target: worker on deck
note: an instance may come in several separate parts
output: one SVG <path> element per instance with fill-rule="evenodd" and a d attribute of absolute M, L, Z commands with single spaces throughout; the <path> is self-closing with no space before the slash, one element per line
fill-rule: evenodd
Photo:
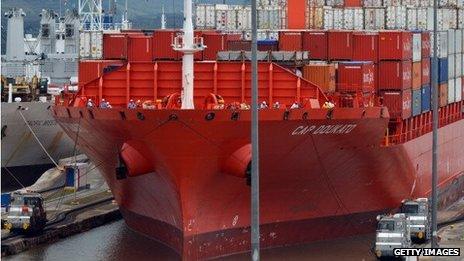
<path fill-rule="evenodd" d="M 301 107 L 299 105 L 296 101 L 291 105 L 290 109 L 298 109 Z"/>
<path fill-rule="evenodd" d="M 135 103 L 133 99 L 130 99 L 130 100 L 127 106 L 128 109 L 135 109 L 137 108 L 137 104 Z"/>
<path fill-rule="evenodd" d="M 322 107 L 326 109 L 333 109 L 335 106 L 335 104 L 330 101 L 326 101 L 323 105 Z"/>
<path fill-rule="evenodd" d="M 102 99 L 99 106 L 101 109 L 107 109 L 108 108 L 108 104 L 105 99 Z"/>
<path fill-rule="evenodd" d="M 86 103 L 87 108 L 94 108 L 95 106 L 94 101 L 93 103 L 92 99 L 88 99 L 87 104 Z"/>
<path fill-rule="evenodd" d="M 261 103 L 259 108 L 261 109 L 265 109 L 269 107 L 268 106 L 266 102 L 267 101 L 262 101 L 262 103 Z"/>
<path fill-rule="evenodd" d="M 279 109 L 280 108 L 280 104 L 277 100 L 273 105 L 274 110 L 275 109 Z"/>

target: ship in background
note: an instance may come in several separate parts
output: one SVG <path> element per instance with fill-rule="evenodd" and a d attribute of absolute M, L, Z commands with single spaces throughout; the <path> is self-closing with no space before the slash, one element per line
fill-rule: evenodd
<path fill-rule="evenodd" d="M 6 54 L 2 56 L 2 165 L 2 190 L 8 190 L 32 184 L 43 172 L 53 166 L 52 162 L 48 157 L 30 131 L 18 111 L 20 107 L 23 115 L 44 147 L 54 160 L 73 155 L 74 143 L 63 131 L 50 114 L 49 109 L 55 96 L 65 89 L 71 90 L 76 87 L 78 72 L 79 45 L 81 40 L 80 30 L 89 28 L 94 25 L 91 21 L 97 14 L 90 12 L 91 8 L 87 5 L 82 5 L 80 10 L 66 10 L 61 18 L 54 10 L 42 10 L 39 14 L 41 18 L 38 35 L 34 37 L 29 34 L 24 35 L 24 18 L 25 14 L 21 8 L 14 8 L 8 11 L 5 15 L 8 19 Z M 127 18 L 127 7 L 121 23 L 115 22 L 116 12 L 114 1 L 109 1 L 110 10 L 102 16 L 100 26 L 105 31 L 118 32 L 121 28 L 128 29 L 131 25 Z M 7 103 L 9 83 L 13 87 L 11 101 L 19 98 L 21 102 Z"/>
<path fill-rule="evenodd" d="M 250 177 L 251 155 L 250 130 L 251 70 L 246 33 L 214 30 L 192 30 L 188 3 L 183 30 L 130 31 L 117 34 L 103 34 L 102 57 L 86 56 L 79 62 L 79 86 L 77 95 L 71 94 L 58 101 L 52 110 L 56 119 L 70 137 L 78 139 L 80 148 L 92 161 L 100 163 L 100 169 L 112 191 L 127 224 L 133 229 L 158 240 L 173 248 L 186 260 L 206 259 L 250 250 Z M 353 32 L 356 28 L 336 28 L 346 30 L 308 30 L 305 12 L 311 8 L 307 1 L 288 1 L 287 28 L 265 32 L 277 36 L 273 39 L 261 38 L 258 71 L 260 102 L 266 101 L 269 106 L 260 110 L 260 238 L 262 247 L 274 247 L 372 232 L 376 222 L 376 215 L 397 209 L 404 198 L 426 197 L 430 195 L 432 147 L 430 100 L 430 87 L 422 86 L 422 77 L 413 76 L 414 66 L 430 59 L 430 34 L 400 30 L 373 32 Z M 447 32 L 439 37 L 440 66 L 439 161 L 439 207 L 444 207 L 464 196 L 464 128 L 462 92 L 462 69 L 454 59 L 463 55 L 462 27 L 443 16 L 449 22 L 439 25 Z M 308 51 L 317 63 L 327 66 L 338 60 L 332 74 L 312 71 L 300 78 L 294 66 L 304 70 L 313 65 L 286 64 L 285 57 L 297 57 Z M 378 9 L 394 10 L 393 29 L 407 29 L 402 14 L 394 2 Z M 104 99 L 112 104 L 112 109 L 85 108 L 88 98 L 98 103 Z M 333 6 L 359 7 L 376 1 L 332 1 Z M 131 99 L 144 101 L 146 105 L 136 109 L 126 109 Z M 324 82 L 316 82 L 307 78 L 317 74 L 330 76 Z M 355 49 L 352 45 L 365 44 L 366 37 L 373 49 Z M 346 22 L 336 23 L 345 27 L 353 26 L 347 15 Z M 444 7 L 459 12 L 463 7 Z M 452 69 L 448 70 L 449 59 L 453 59 Z M 384 28 L 391 20 L 383 19 Z"/>

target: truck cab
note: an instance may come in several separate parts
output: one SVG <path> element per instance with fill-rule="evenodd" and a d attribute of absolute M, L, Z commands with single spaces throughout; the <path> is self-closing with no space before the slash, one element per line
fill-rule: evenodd
<path fill-rule="evenodd" d="M 11 196 L 10 204 L 8 210 L 4 215 L 2 226 L 7 229 L 12 230 L 22 230 L 27 233 L 32 233 L 40 231 L 44 228 L 47 220 L 46 217 L 46 213 L 44 209 L 42 196 L 38 193 L 22 192 L 13 192 Z"/>
<path fill-rule="evenodd" d="M 395 257 L 393 251 L 396 248 L 411 248 L 411 243 L 409 227 L 409 221 L 407 217 L 402 213 L 398 214 L 390 215 L 382 215 L 377 217 L 378 223 L 376 233 L 375 252 L 376 256 L 380 259 L 389 258 Z"/>
<path fill-rule="evenodd" d="M 427 241 L 430 239 L 430 226 L 431 220 L 429 202 L 427 198 L 419 198 L 414 200 L 404 200 L 401 207 L 402 213 L 404 213 L 410 222 L 410 226 L 411 238 L 416 240 Z"/>

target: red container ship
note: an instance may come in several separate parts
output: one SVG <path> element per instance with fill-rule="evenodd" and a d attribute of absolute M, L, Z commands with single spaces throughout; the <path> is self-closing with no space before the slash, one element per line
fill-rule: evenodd
<path fill-rule="evenodd" d="M 147 48 L 138 48 L 133 54 L 137 59 L 79 61 L 79 92 L 72 94 L 62 94 L 53 108 L 54 116 L 69 136 L 78 141 L 79 146 L 100 169 L 112 191 L 127 224 L 133 229 L 160 241 L 176 250 L 184 260 L 208 259 L 250 250 L 250 186 L 251 146 L 250 135 L 251 67 L 248 62 L 193 61 L 194 49 L 182 50 L 191 54 L 183 62 L 146 59 L 140 56 Z M 378 96 L 374 104 L 355 101 L 357 94 L 349 94 L 352 106 L 344 107 L 337 93 L 326 96 L 318 86 L 298 76 L 289 69 L 271 62 L 260 62 L 258 67 L 259 101 L 266 101 L 270 108 L 260 110 L 260 238 L 262 247 L 275 247 L 372 232 L 376 223 L 376 215 L 397 209 L 403 199 L 428 196 L 431 190 L 432 128 L 432 113 L 428 111 L 413 117 L 390 117 L 389 108 L 380 105 Z M 464 103 L 460 101 L 440 107 L 439 150 L 439 165 L 440 207 L 447 206 L 464 195 L 464 122 L 463 115 Z M 185 109 L 186 86 L 194 85 L 192 97 L 194 108 Z M 97 103 L 109 101 L 113 108 L 86 107 L 90 99 Z M 407 109 L 402 95 L 397 95 L 401 100 L 392 102 L 397 110 Z M 131 99 L 144 101 L 143 106 L 128 110 Z M 187 66 L 192 68 L 189 75 L 183 71 Z M 186 32 L 185 38 L 194 35 Z"/>

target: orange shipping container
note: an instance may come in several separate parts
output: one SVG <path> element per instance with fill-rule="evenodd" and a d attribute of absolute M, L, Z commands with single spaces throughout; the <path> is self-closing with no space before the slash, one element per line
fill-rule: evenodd
<path fill-rule="evenodd" d="M 303 69 L 303 78 L 315 84 L 321 88 L 325 93 L 335 92 L 335 64 L 308 64 Z"/>
<path fill-rule="evenodd" d="M 306 27 L 306 19 L 307 2 L 309 1 L 303 0 L 293 0 L 287 2 L 288 29 L 305 29 Z"/>
<path fill-rule="evenodd" d="M 448 101 L 448 84 L 446 83 L 444 83 L 439 85 L 439 106 L 442 107 L 446 106 Z"/>
<path fill-rule="evenodd" d="M 422 73 L 421 75 L 422 69 L 422 63 L 420 62 L 414 62 L 412 68 L 412 88 L 413 90 L 417 90 L 421 88 L 422 84 Z"/>
<path fill-rule="evenodd" d="M 360 0 L 345 0 L 344 3 L 344 7 L 362 7 L 362 1 Z"/>

